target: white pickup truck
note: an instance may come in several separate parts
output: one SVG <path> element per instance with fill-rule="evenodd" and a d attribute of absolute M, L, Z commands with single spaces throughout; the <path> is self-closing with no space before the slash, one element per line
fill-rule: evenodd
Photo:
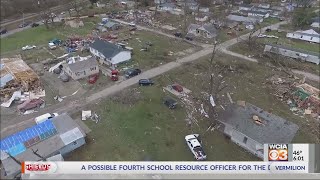
<path fill-rule="evenodd" d="M 204 160 L 206 159 L 206 155 L 202 147 L 198 138 L 199 136 L 199 134 L 192 134 L 185 136 L 185 139 L 188 146 L 192 153 L 193 153 L 196 160 Z"/>

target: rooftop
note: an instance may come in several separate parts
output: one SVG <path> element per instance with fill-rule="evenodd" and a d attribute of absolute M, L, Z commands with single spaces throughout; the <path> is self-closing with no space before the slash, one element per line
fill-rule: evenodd
<path fill-rule="evenodd" d="M 116 45 L 109 42 L 98 39 L 96 39 L 91 45 L 90 43 L 90 47 L 97 50 L 101 53 L 107 58 L 112 58 L 116 55 L 122 51 L 126 51 L 120 47 Z"/>
<path fill-rule="evenodd" d="M 265 45 L 269 45 L 273 47 L 278 48 L 289 50 L 302 53 L 306 54 L 315 55 L 313 56 L 318 56 L 320 59 L 320 53 L 315 52 L 311 51 L 309 51 L 301 49 L 291 47 L 277 44 L 269 44 L 271 43 Z"/>
<path fill-rule="evenodd" d="M 258 11 L 250 10 L 240 10 L 240 12 L 245 13 L 249 13 L 256 14 L 265 15 L 269 13 L 267 12 Z"/>
<path fill-rule="evenodd" d="M 253 105 L 246 103 L 245 106 L 238 105 L 234 104 L 227 107 L 223 114 L 218 117 L 219 121 L 223 123 L 223 124 L 227 124 L 231 126 L 236 130 L 249 137 L 262 144 L 269 143 L 287 143 L 291 142 L 296 133 L 299 128 L 297 125 L 293 123 L 275 115 L 267 112 Z M 253 119 L 253 116 L 257 116 L 261 119 L 262 123 L 261 125 L 257 124 Z"/>
<path fill-rule="evenodd" d="M 98 64 L 95 58 L 93 57 L 90 58 L 85 60 L 79 61 L 73 62 L 75 63 L 67 64 L 68 67 L 69 65 L 70 70 L 74 72 L 76 72 L 80 70 L 88 69 L 89 68 L 98 66 Z"/>

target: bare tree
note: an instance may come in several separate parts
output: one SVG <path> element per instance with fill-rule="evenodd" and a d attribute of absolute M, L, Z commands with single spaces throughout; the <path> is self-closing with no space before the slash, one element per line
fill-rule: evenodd
<path fill-rule="evenodd" d="M 53 19 L 54 17 L 52 16 L 52 12 L 49 5 L 47 0 L 38 0 L 37 3 L 38 7 L 40 10 L 40 15 L 43 21 L 43 22 L 47 29 L 49 29 L 49 23 L 51 19 L 51 23 L 53 23 Z"/>
<path fill-rule="evenodd" d="M 214 72 L 215 68 L 215 58 L 217 53 L 218 47 L 218 45 L 217 40 L 214 44 L 213 48 L 209 62 L 209 76 L 210 76 L 209 80 L 208 97 L 205 98 L 207 104 L 209 108 L 209 113 L 208 113 L 210 118 L 211 124 L 210 126 L 215 126 L 217 123 L 215 117 L 216 111 L 215 113 L 215 108 L 212 104 L 211 102 L 211 98 L 215 103 L 218 102 L 218 97 L 219 93 L 227 87 L 227 85 L 224 85 L 223 82 L 226 77 L 226 73 L 228 69 L 227 67 L 220 67 L 220 70 L 216 73 Z"/>
<path fill-rule="evenodd" d="M 261 34 L 262 30 L 262 28 L 260 24 L 258 23 L 257 22 L 254 26 L 254 29 L 251 30 L 249 34 L 247 42 L 250 50 L 252 50 L 254 46 L 256 43 L 257 38 L 258 38 L 256 34 L 258 33 L 256 32 L 260 32 L 257 34 Z"/>
<path fill-rule="evenodd" d="M 187 0 L 184 0 L 184 16 L 183 14 L 184 18 L 184 34 L 186 35 L 188 30 L 187 29 L 187 16 L 188 12 L 186 11 L 188 11 Z"/>
<path fill-rule="evenodd" d="M 77 1 L 79 0 L 72 0 L 69 4 L 69 5 L 71 8 L 72 9 L 76 12 L 76 17 L 79 17 L 80 15 L 81 6 L 79 2 Z"/>

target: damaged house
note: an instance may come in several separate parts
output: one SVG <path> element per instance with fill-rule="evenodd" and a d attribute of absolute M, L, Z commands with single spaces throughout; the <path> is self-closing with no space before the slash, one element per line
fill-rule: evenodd
<path fill-rule="evenodd" d="M 188 34 L 191 34 L 195 36 L 201 36 L 205 38 L 215 38 L 217 35 L 217 29 L 213 26 L 215 25 L 209 24 L 200 25 L 194 24 L 190 24 L 188 28 Z"/>
<path fill-rule="evenodd" d="M 99 59 L 100 63 L 103 63 L 112 66 L 114 66 L 120 63 L 128 61 L 131 59 L 131 51 L 123 49 L 121 46 L 113 44 L 109 42 L 98 39 L 96 39 L 93 43 L 89 45 L 90 47 L 90 51 L 92 54 L 93 55 Z"/>
<path fill-rule="evenodd" d="M 28 91 L 38 90 L 39 89 L 41 84 L 39 76 L 22 60 L 21 56 L 15 56 L 17 57 L 7 58 L 1 58 L 0 70 L 1 80 L 1 87 L 0 92 L 1 96 L 11 96 L 12 93 L 17 90 Z"/>
<path fill-rule="evenodd" d="M 295 124 L 282 118 L 275 115 L 248 103 L 243 102 L 238 104 L 233 104 L 227 107 L 225 111 L 220 115 L 219 115 L 218 119 L 222 124 L 219 128 L 223 133 L 235 143 L 258 157 L 262 159 L 264 158 L 264 144 L 271 143 L 290 143 L 296 134 L 299 127 Z"/>
<path fill-rule="evenodd" d="M 72 63 L 69 63 L 63 64 L 63 69 L 65 73 L 73 79 L 76 80 L 96 74 L 100 73 L 99 72 L 99 67 L 97 62 L 95 58 L 93 57 L 80 61 L 76 61 Z"/>

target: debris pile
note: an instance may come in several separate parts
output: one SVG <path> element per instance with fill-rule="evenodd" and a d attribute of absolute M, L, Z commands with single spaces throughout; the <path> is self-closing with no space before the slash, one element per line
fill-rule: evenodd
<path fill-rule="evenodd" d="M 17 91 L 28 92 L 33 92 L 35 93 L 41 90 L 41 84 L 39 76 L 22 60 L 21 56 L 15 56 L 17 57 L 7 58 L 1 58 L 1 67 L 0 71 L 1 77 L 1 86 L 0 93 L 1 99 L 5 101 L 9 99 L 13 94 L 13 93 Z"/>
<path fill-rule="evenodd" d="M 86 111 L 82 111 L 82 119 L 83 121 L 89 119 L 90 119 L 96 123 L 98 123 L 101 119 L 99 115 L 97 115 L 97 113 L 90 111 L 92 110 L 88 110 Z"/>
<path fill-rule="evenodd" d="M 310 85 L 305 83 L 297 82 L 292 78 L 281 78 L 277 76 L 274 76 L 267 80 L 275 91 L 273 94 L 283 101 L 287 103 L 291 111 L 296 115 L 302 116 L 305 115 L 309 115 L 314 118 L 320 120 L 320 90 Z"/>

